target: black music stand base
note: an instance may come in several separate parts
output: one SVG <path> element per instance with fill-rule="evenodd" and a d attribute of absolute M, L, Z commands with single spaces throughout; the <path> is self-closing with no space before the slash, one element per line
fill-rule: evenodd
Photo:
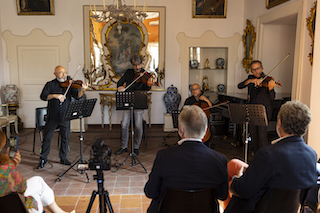
<path fill-rule="evenodd" d="M 100 213 L 105 213 L 107 212 L 106 205 L 108 206 L 110 213 L 114 213 L 113 210 L 110 200 L 108 191 L 104 190 L 103 181 L 104 183 L 103 172 L 102 170 L 97 170 L 97 175 L 94 175 L 94 180 L 97 180 L 98 187 L 98 191 L 93 190 L 88 207 L 86 211 L 86 213 L 90 213 L 93 203 L 96 197 L 96 195 L 99 195 L 99 205 Z"/>
<path fill-rule="evenodd" d="M 59 181 L 60 182 L 62 177 L 71 169 L 72 169 L 81 174 L 85 173 L 86 174 L 87 182 L 90 183 L 90 181 L 86 170 L 80 170 L 80 171 L 73 168 L 75 165 L 82 164 L 88 164 L 84 158 L 83 157 L 83 144 L 82 123 L 82 118 L 85 117 L 91 116 L 94 107 L 97 100 L 96 98 L 94 99 L 83 100 L 71 102 L 68 107 L 64 117 L 64 120 L 68 120 L 77 119 L 79 118 L 80 122 L 80 134 L 79 138 L 80 142 L 80 157 L 76 162 L 71 164 L 71 166 L 56 179 L 55 182 Z"/>
<path fill-rule="evenodd" d="M 80 142 L 80 158 L 74 163 L 72 163 L 70 167 L 65 171 L 56 179 L 55 178 L 55 182 L 59 181 L 60 182 L 62 178 L 68 171 L 72 169 L 80 174 L 86 173 L 87 183 L 90 183 L 90 179 L 89 178 L 86 170 L 81 170 L 79 171 L 73 168 L 75 165 L 80 164 L 88 164 L 84 158 L 83 157 L 83 143 L 82 126 L 82 117 L 80 117 L 80 134 L 79 138 Z"/>
<path fill-rule="evenodd" d="M 133 111 L 134 109 L 132 105 L 130 107 L 131 127 L 131 153 L 129 155 L 122 163 L 114 172 L 115 173 L 117 172 L 120 167 L 124 165 L 124 163 L 129 159 L 127 158 L 131 157 L 131 167 L 136 166 L 134 165 L 140 164 L 142 166 L 146 173 L 148 173 L 148 172 L 141 162 L 139 160 L 136 155 L 136 153 L 134 153 L 134 139 L 133 122 Z"/>

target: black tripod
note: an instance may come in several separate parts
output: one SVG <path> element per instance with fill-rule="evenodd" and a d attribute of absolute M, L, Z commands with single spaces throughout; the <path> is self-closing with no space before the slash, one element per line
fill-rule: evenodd
<path fill-rule="evenodd" d="M 116 95 L 116 102 L 117 110 L 125 110 L 129 109 L 130 111 L 131 127 L 131 152 L 128 157 L 124 160 L 120 166 L 119 165 L 115 171 L 115 174 L 119 168 L 124 165 L 124 164 L 130 156 L 131 158 L 131 168 L 135 165 L 139 164 L 142 166 L 146 173 L 148 173 L 148 172 L 141 162 L 139 160 L 136 153 L 134 153 L 134 136 L 133 123 L 134 109 L 147 109 L 147 92 L 145 91 L 135 91 L 133 92 L 117 92 Z"/>
<path fill-rule="evenodd" d="M 87 182 L 90 183 L 90 181 L 87 173 L 86 170 L 82 169 L 80 171 L 73 168 L 74 166 L 78 164 L 78 168 L 80 169 L 80 165 L 83 164 L 88 164 L 86 160 L 83 157 L 83 144 L 82 123 L 82 118 L 85 117 L 91 116 L 94 107 L 97 100 L 96 98 L 94 99 L 82 100 L 70 102 L 63 120 L 67 120 L 80 119 L 80 134 L 79 138 L 80 142 L 80 157 L 76 162 L 72 163 L 70 167 L 59 176 L 55 181 L 55 182 L 59 181 L 60 183 L 62 176 L 64 176 L 71 168 L 81 174 L 85 173 L 87 178 Z"/>
<path fill-rule="evenodd" d="M 105 213 L 107 212 L 106 205 L 107 203 L 110 213 L 113 213 L 113 211 L 110 200 L 108 191 L 104 189 L 103 182 L 104 184 L 104 178 L 102 169 L 99 169 L 95 171 L 97 171 L 97 175 L 93 175 L 94 180 L 97 180 L 98 188 L 98 192 L 94 190 L 92 193 L 88 207 L 86 213 L 90 213 L 93 203 L 97 194 L 99 195 L 99 203 L 100 213 Z"/>
<path fill-rule="evenodd" d="M 248 162 L 248 144 L 249 140 L 248 133 L 248 127 L 249 123 L 256 126 L 267 126 L 268 122 L 266 113 L 265 106 L 260 104 L 236 104 L 230 103 L 229 106 L 230 121 L 233 123 L 240 124 L 245 124 L 245 138 L 244 145 L 245 143 L 244 152 L 244 158 L 245 162 Z"/>

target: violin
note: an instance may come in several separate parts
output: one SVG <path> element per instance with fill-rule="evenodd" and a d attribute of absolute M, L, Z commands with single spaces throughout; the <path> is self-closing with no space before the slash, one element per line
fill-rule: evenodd
<path fill-rule="evenodd" d="M 272 77 L 268 76 L 267 77 L 261 78 L 263 80 L 259 86 L 260 87 L 268 87 L 268 85 L 269 81 L 274 80 Z M 282 82 L 281 81 L 278 81 L 274 83 L 279 87 L 283 86 L 282 85 Z"/>
<path fill-rule="evenodd" d="M 80 89 L 82 86 L 83 82 L 80 80 L 75 80 L 77 81 L 72 81 L 71 87 L 76 89 Z M 65 82 L 60 82 L 60 86 L 64 88 L 65 88 L 69 87 L 70 83 L 70 80 L 66 80 Z"/>
<path fill-rule="evenodd" d="M 76 81 L 72 81 L 71 87 L 77 89 L 83 88 L 82 87 L 83 82 L 80 80 L 74 80 Z M 60 82 L 60 86 L 64 88 L 68 88 L 70 84 L 71 80 L 67 80 L 64 82 Z M 94 90 L 95 90 L 95 88 L 90 86 L 89 87 Z"/>

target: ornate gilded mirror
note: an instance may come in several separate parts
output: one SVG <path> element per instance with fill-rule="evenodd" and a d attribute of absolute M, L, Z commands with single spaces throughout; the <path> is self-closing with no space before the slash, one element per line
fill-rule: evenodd
<path fill-rule="evenodd" d="M 310 54 L 309 52 L 309 60 L 312 67 L 313 63 L 313 57 L 314 41 L 315 24 L 316 18 L 316 14 L 317 0 L 314 4 L 314 7 L 311 8 L 310 13 L 311 13 L 310 17 L 307 18 L 307 27 L 309 31 L 309 34 L 312 40 L 312 45 L 311 43 L 312 49 Z"/>
<path fill-rule="evenodd" d="M 164 38 L 165 12 L 165 7 L 148 7 L 147 14 L 147 18 L 143 22 L 132 22 L 122 21 L 120 30 L 117 22 L 111 18 L 111 21 L 99 23 L 90 18 L 90 10 L 89 6 L 84 6 L 84 32 L 85 54 L 85 60 L 83 73 L 91 85 L 100 90 L 116 90 L 116 85 L 118 81 L 127 69 L 131 68 L 130 58 L 132 54 L 139 53 L 143 59 L 142 63 L 145 70 L 157 72 L 157 78 L 158 86 L 153 86 L 151 90 L 164 90 L 164 78 L 165 74 L 164 53 L 165 42 Z M 101 6 L 96 6 L 94 12 L 99 13 L 104 8 Z"/>
<path fill-rule="evenodd" d="M 253 56 L 253 48 L 255 43 L 256 37 L 255 29 L 251 23 L 250 20 L 247 19 L 247 25 L 245 31 L 244 29 L 243 42 L 245 51 L 243 60 L 242 61 L 243 67 L 246 68 L 246 72 L 249 73 L 250 67 L 250 63 L 251 63 L 253 59 L 252 54 Z"/>

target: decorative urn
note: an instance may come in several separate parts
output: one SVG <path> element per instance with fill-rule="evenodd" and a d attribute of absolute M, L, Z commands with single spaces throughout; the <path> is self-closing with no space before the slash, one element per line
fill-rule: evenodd
<path fill-rule="evenodd" d="M 167 113 L 171 113 L 174 110 L 178 110 L 179 105 L 181 100 L 181 96 L 178 92 L 177 88 L 172 85 L 171 86 L 167 88 L 167 92 L 164 95 L 163 99 L 165 103 L 166 107 Z"/>
<path fill-rule="evenodd" d="M 8 85 L 7 84 L 3 91 L 4 99 L 5 103 L 10 104 L 18 104 L 19 102 L 19 89 L 15 86 L 17 85 L 11 84 Z"/>

